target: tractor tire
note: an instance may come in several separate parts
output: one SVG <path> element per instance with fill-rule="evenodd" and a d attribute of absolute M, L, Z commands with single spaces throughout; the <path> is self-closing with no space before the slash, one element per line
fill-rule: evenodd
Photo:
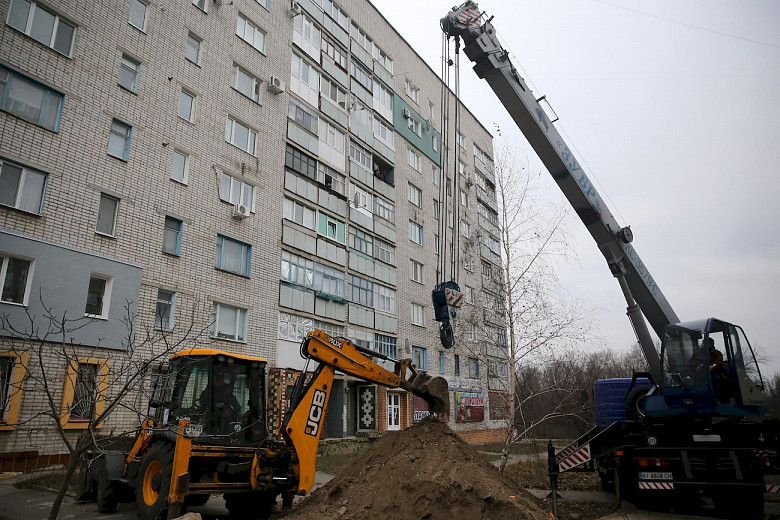
<path fill-rule="evenodd" d="M 272 509 L 276 502 L 277 495 L 265 492 L 247 492 L 249 493 L 224 494 L 225 503 L 231 518 L 251 520 L 267 520 L 271 513 Z"/>
<path fill-rule="evenodd" d="M 168 499 L 174 452 L 174 444 L 167 442 L 156 442 L 142 458 L 138 476 L 136 480 L 136 506 L 138 518 L 142 520 L 161 520 L 167 517 Z"/>
<path fill-rule="evenodd" d="M 109 480 L 106 477 L 105 473 L 100 472 L 97 477 L 95 486 L 96 488 L 96 497 L 97 509 L 99 513 L 108 514 L 116 513 L 119 501 L 117 491 L 114 484 Z"/>

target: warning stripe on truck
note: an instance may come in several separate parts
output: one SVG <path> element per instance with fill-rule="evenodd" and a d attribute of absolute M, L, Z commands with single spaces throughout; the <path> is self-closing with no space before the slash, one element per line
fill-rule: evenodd
<path fill-rule="evenodd" d="M 572 468 L 591 460 L 590 444 L 586 444 L 573 452 L 559 463 L 559 472 L 564 472 Z"/>
<path fill-rule="evenodd" d="M 674 484 L 670 482 L 639 482 L 639 489 L 652 490 L 674 490 Z"/>
<path fill-rule="evenodd" d="M 766 485 L 766 492 L 769 493 L 780 493 L 780 485 Z"/>

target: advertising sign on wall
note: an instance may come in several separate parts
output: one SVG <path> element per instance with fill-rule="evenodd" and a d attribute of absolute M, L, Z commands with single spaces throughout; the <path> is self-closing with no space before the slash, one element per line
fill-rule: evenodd
<path fill-rule="evenodd" d="M 484 397 L 482 393 L 470 392 L 454 392 L 455 400 L 456 422 L 480 422 L 484 420 Z"/>

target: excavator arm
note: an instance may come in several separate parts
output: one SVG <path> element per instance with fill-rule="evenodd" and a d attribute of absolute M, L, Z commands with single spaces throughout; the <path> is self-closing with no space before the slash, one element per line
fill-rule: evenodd
<path fill-rule="evenodd" d="M 431 412 L 443 414 L 449 412 L 449 398 L 447 381 L 440 377 L 431 377 L 416 371 L 410 359 L 396 360 L 357 345 L 344 338 L 334 338 L 319 330 L 314 330 L 307 335 L 301 346 L 301 353 L 304 358 L 318 361 L 319 365 L 308 382 L 304 374 L 299 378 L 290 407 L 282 423 L 281 433 L 286 443 L 294 449 L 298 467 L 298 494 L 305 495 L 310 491 L 314 483 L 316 453 L 336 371 L 387 387 L 404 389 L 425 399 Z M 372 360 L 369 356 L 393 362 L 395 368 L 390 371 Z"/>

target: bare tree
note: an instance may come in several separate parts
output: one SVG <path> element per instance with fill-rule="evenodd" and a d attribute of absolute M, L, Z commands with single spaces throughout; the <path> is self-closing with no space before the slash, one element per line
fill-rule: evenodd
<path fill-rule="evenodd" d="M 67 490 L 86 451 L 100 448 L 99 439 L 132 435 L 136 433 L 145 412 L 147 377 L 151 367 L 184 347 L 196 346 L 206 329 L 196 327 L 194 318 L 197 304 L 193 305 L 189 326 L 179 330 L 165 330 L 144 324 L 129 310 L 133 307 L 128 301 L 124 307 L 123 320 L 128 334 L 109 349 L 102 339 L 98 345 L 87 346 L 74 344 L 71 339 L 76 332 L 91 325 L 96 319 L 88 316 L 70 318 L 67 313 L 57 314 L 41 300 L 43 311 L 37 315 L 27 311 L 25 320 L 12 320 L 8 314 L 0 315 L 0 350 L 15 353 L 19 371 L 25 375 L 11 383 L 7 401 L 24 392 L 25 401 L 31 404 L 14 424 L 19 435 L 27 435 L 30 441 L 54 429 L 70 455 L 63 480 L 49 514 L 49 519 L 56 519 Z M 110 431 L 106 431 L 106 420 L 123 412 Z"/>
<path fill-rule="evenodd" d="M 550 370 L 563 370 L 564 366 L 560 363 L 550 365 L 556 359 L 552 354 L 583 343 L 588 337 L 585 320 L 589 311 L 583 302 L 570 296 L 560 284 L 555 270 L 564 262 L 574 261 L 567 225 L 570 213 L 566 206 L 551 202 L 542 197 L 541 173 L 530 171 L 528 157 L 519 152 L 516 147 L 500 137 L 496 141 L 494 170 L 496 182 L 497 216 L 494 223 L 500 236 L 500 266 L 483 264 L 483 276 L 494 280 L 473 300 L 479 312 L 472 312 L 460 326 L 480 329 L 481 335 L 487 341 L 472 343 L 471 350 L 488 368 L 488 388 L 502 387 L 502 392 L 493 392 L 491 399 L 503 399 L 503 421 L 506 426 L 500 470 L 504 469 L 512 443 L 529 434 L 538 422 L 528 423 L 523 411 L 529 403 L 529 397 L 516 393 L 526 382 L 517 377 L 530 378 L 537 372 L 533 367 L 547 364 Z M 557 405 L 550 408 L 543 420 L 572 413 L 567 403 L 580 400 L 580 389 L 570 387 L 568 377 L 562 374 L 557 378 L 545 379 L 545 385 L 536 387 L 533 395 L 557 398 Z M 483 234 L 483 247 L 490 247 Z"/>

